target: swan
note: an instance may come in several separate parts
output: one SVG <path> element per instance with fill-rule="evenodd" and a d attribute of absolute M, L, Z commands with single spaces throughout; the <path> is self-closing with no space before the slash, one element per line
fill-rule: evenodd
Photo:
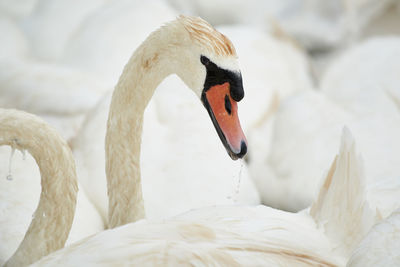
<path fill-rule="evenodd" d="M 159 0 L 148 1 L 130 0 L 121 0 L 119 1 L 93 1 L 93 3 L 100 2 L 105 2 L 103 5 L 94 10 L 85 17 L 64 45 L 65 49 L 59 61 L 68 66 L 87 72 L 93 73 L 98 75 L 99 79 L 111 88 L 116 84 L 123 67 L 128 60 L 132 53 L 151 32 L 159 25 L 176 17 L 177 13 L 165 1 Z M 140 27 L 132 27 L 132 25 L 140 25 Z"/>
<path fill-rule="evenodd" d="M 167 76 L 175 72 L 201 100 L 207 111 L 227 152 L 232 159 L 242 158 L 247 152 L 247 142 L 239 123 L 237 102 L 243 98 L 244 94 L 241 75 L 238 67 L 236 53 L 232 44 L 226 37 L 215 30 L 202 19 L 181 16 L 174 21 L 151 34 L 134 53 L 125 67 L 113 93 L 107 125 L 106 142 L 106 167 L 107 185 L 109 197 L 109 224 L 111 228 L 144 218 L 144 210 L 142 194 L 140 183 L 140 150 L 143 116 L 144 110 L 159 83 Z"/>
<path fill-rule="evenodd" d="M 355 249 L 351 256 L 351 257 L 347 264 L 348 267 L 367 267 L 371 266 L 384 267 L 394 267 L 400 265 L 400 209 L 396 209 L 389 217 L 373 226 L 369 232 Z"/>
<path fill-rule="evenodd" d="M 11 258 L 6 262 L 4 266 L 23 266 L 31 264 L 45 255 L 63 247 L 68 235 L 73 221 L 77 197 L 77 185 L 75 165 L 72 153 L 67 144 L 55 130 L 38 117 L 21 111 L 0 109 L 0 144 L 10 146 L 15 149 L 28 151 L 35 159 L 40 169 L 42 190 L 38 206 L 23 240 Z M 13 235 L 9 241 L 1 234 L 1 264 L 5 261 L 3 253 L 3 248 L 9 245 L 8 242 L 12 242 Z M 11 210 L 16 208 L 11 202 L 2 202 L 2 210 Z M 12 192 L 2 191 L 2 196 L 12 196 Z M 1 220 L 2 229 L 8 221 Z M 10 214 L 4 213 L 1 218 L 7 218 Z"/>
<path fill-rule="evenodd" d="M 337 130 L 344 124 L 349 125 L 358 137 L 359 144 L 367 163 L 369 200 L 371 205 L 377 207 L 385 218 L 398 206 L 399 178 L 400 168 L 397 157 L 397 152 L 400 148 L 398 140 L 400 119 L 398 105 L 399 96 L 397 70 L 399 66 L 399 37 L 387 37 L 370 39 L 343 52 L 342 56 L 333 62 L 328 68 L 322 79 L 320 92 L 302 92 L 281 104 L 275 119 L 270 153 L 249 166 L 250 172 L 261 173 L 265 180 L 260 179 L 264 184 L 258 183 L 264 203 L 277 207 L 295 211 L 307 207 L 311 202 L 317 188 L 315 186 L 318 175 L 328 163 L 335 148 L 334 144 L 340 137 Z M 361 61 L 365 64 L 359 65 Z"/>
<path fill-rule="evenodd" d="M 233 203 L 235 197 L 228 198 L 232 194 L 234 182 L 240 171 L 241 164 L 233 164 L 227 157 L 223 150 L 215 145 L 216 140 L 213 132 L 207 128 L 208 121 L 206 113 L 199 107 L 195 106 L 197 98 L 189 92 L 184 84 L 173 77 L 167 77 L 168 81 L 160 85 L 156 92 L 153 100 L 146 109 L 144 128 L 143 149 L 141 153 L 141 163 L 146 211 L 149 218 L 157 218 L 171 216 L 189 209 L 206 205 L 224 204 Z M 108 206 L 106 196 L 106 180 L 103 168 L 99 167 L 100 162 L 105 162 L 105 153 L 102 145 L 106 132 L 106 123 L 112 95 L 107 94 L 90 113 L 86 119 L 79 134 L 72 142 L 73 149 L 77 162 L 78 174 L 83 184 L 91 193 L 92 202 L 95 203 L 103 216 L 107 216 Z M 246 167 L 243 167 L 238 198 L 238 203 L 259 204 L 258 192 L 246 172 Z M 196 172 L 192 171 L 197 161 L 203 162 L 207 161 L 208 168 L 202 168 Z M 176 131 L 184 132 L 193 131 L 193 134 L 176 138 Z M 179 148 L 188 144 L 191 148 L 189 152 Z M 188 172 L 192 173 L 193 182 L 187 179 Z M 203 188 L 210 194 L 203 194 L 199 188 Z M 175 153 L 170 154 L 171 150 L 179 150 Z M 179 108 L 177 116 L 172 115 Z M 157 117 L 163 122 L 157 123 Z M 181 96 L 177 100 L 176 94 Z M 191 199 L 183 201 L 185 197 Z M 154 112 L 158 115 L 152 116 Z M 152 112 L 152 107 L 156 110 Z"/>
<path fill-rule="evenodd" d="M 340 56 L 330 64 L 322 78 L 321 83 L 321 91 L 330 99 L 347 110 L 360 115 L 367 115 L 373 113 L 378 113 L 387 116 L 399 116 L 400 106 L 400 89 L 398 85 L 398 71 L 400 68 L 400 37 L 392 36 L 378 37 L 368 39 L 342 52 Z M 358 63 L 363 61 L 363 65 Z"/>
<path fill-rule="evenodd" d="M 378 2 L 371 0 L 355 0 L 347 1 L 342 4 L 332 5 L 322 1 L 274 1 L 252 0 L 246 2 L 225 0 L 216 1 L 204 0 L 185 1 L 181 0 L 168 0 L 169 3 L 179 11 L 189 14 L 202 16 L 207 20 L 216 25 L 231 24 L 245 24 L 264 29 L 270 27 L 270 21 L 275 20 L 280 24 L 282 28 L 297 40 L 308 50 L 321 53 L 341 46 L 357 39 L 361 33 L 367 29 L 376 17 L 381 16 L 395 1 L 388 0 Z M 226 12 L 226 6 L 232 7 L 230 12 Z"/>
<path fill-rule="evenodd" d="M 400 133 L 400 121 L 396 113 L 383 115 L 378 112 L 360 115 L 345 109 L 335 101 L 318 91 L 302 92 L 283 101 L 275 116 L 271 149 L 269 154 L 255 162 L 250 162 L 249 168 L 251 173 L 255 172 L 264 174 L 264 179 L 258 185 L 263 198 L 270 205 L 292 211 L 300 210 L 310 205 L 317 188 L 320 173 L 331 160 L 335 149 L 335 143 L 340 139 L 339 130 L 344 125 L 348 125 L 357 136 L 358 142 L 366 162 L 368 197 L 370 204 L 378 208 L 387 215 L 391 213 L 395 207 L 392 203 L 398 203 L 396 193 L 400 189 L 398 181 L 400 171 L 396 152 L 400 149 L 400 143 L 397 137 Z M 388 199 L 391 190 L 392 200 L 379 201 L 380 195 L 384 194 Z M 384 185 L 384 181 L 390 183 Z M 385 157 L 385 161 L 380 160 Z"/>
<path fill-rule="evenodd" d="M 101 97 L 109 88 L 99 81 L 96 76 L 64 66 L 55 63 L 41 62 L 33 59 L 13 58 L 0 60 L 0 106 L 4 108 L 14 108 L 24 110 L 38 115 L 56 127 L 58 131 L 62 133 L 65 139 L 69 139 L 76 135 L 87 111 L 91 109 Z"/>
<path fill-rule="evenodd" d="M 335 266 L 344 264 L 351 250 L 375 221 L 375 217 L 365 200 L 363 166 L 355 151 L 354 142 L 350 134 L 345 131 L 339 155 L 333 163 L 316 201 L 310 209 L 294 214 L 262 206 L 253 207 L 239 206 L 220 206 L 197 209 L 172 218 L 157 221 L 145 220 L 140 179 L 140 139 L 144 109 L 158 83 L 171 71 L 175 71 L 204 102 L 208 109 L 228 153 L 234 159 L 244 156 L 246 148 L 244 136 L 237 123 L 231 127 L 237 135 L 224 134 L 228 123 L 220 118 L 229 111 L 236 116 L 237 103 L 232 98 L 239 100 L 244 96 L 238 74 L 235 55 L 229 54 L 234 51 L 230 42 L 201 18 L 181 17 L 151 34 L 136 51 L 126 66 L 111 100 L 106 139 L 106 167 L 110 205 L 109 224 L 111 229 L 82 240 L 44 258 L 33 266 L 52 266 L 56 265 L 73 266 L 77 264 L 92 265 L 128 264 L 147 265 L 166 264 L 175 265 L 184 262 L 203 264 L 248 265 L 266 264 L 272 266 L 284 264 Z M 229 79 L 230 89 L 223 87 L 225 83 L 215 85 L 221 79 Z M 221 103 L 215 102 L 222 91 Z M 185 64 L 183 69 L 179 68 L 182 60 Z M 340 202 L 339 208 L 334 208 Z"/>
<path fill-rule="evenodd" d="M 20 20 L 20 25 L 30 42 L 33 56 L 40 60 L 56 62 L 61 59 L 65 51 L 68 41 L 79 28 L 85 19 L 91 14 L 104 6 L 107 1 L 103 0 L 99 1 L 90 1 L 42 0 L 34 0 L 34 4 L 31 12 Z"/>
<path fill-rule="evenodd" d="M 16 24 L 13 20 L 6 15 L 0 12 L 1 16 L 0 17 L 0 30 L 2 33 L 0 41 L 0 45 L 1 49 L 0 54 L 0 60 L 3 60 L 5 58 L 22 57 L 26 57 L 29 51 L 28 47 L 28 43 L 23 33 Z"/>
<path fill-rule="evenodd" d="M 0 4 L 0 9 L 3 14 L 10 17 L 10 18 L 14 18 L 12 19 L 17 22 L 30 14 L 34 8 L 36 4 L 37 0 L 28 0 L 18 1 L 18 2 L 6 0 L 7 1 L 2 1 Z"/>
<path fill-rule="evenodd" d="M 195 105 L 197 99 L 187 91 L 184 84 L 176 77 L 169 77 L 159 85 L 145 112 L 141 158 L 145 209 L 149 218 L 168 217 L 202 205 L 223 204 L 233 203 L 232 198 L 227 200 L 227 196 L 232 194 L 232 177 L 236 178 L 240 170 L 240 165 L 227 160 L 220 148 L 216 146 L 213 134 L 207 126 L 207 119 L 201 108 Z M 263 123 L 263 114 L 267 109 L 264 104 L 287 97 L 295 92 L 312 88 L 306 60 L 300 50 L 286 41 L 245 26 L 219 27 L 221 32 L 231 37 L 235 44 L 235 48 L 241 57 L 243 81 L 247 88 L 246 97 L 241 105 L 241 117 L 245 119 L 242 126 L 247 134 L 249 145 L 249 158 L 256 161 L 259 153 L 268 154 L 268 134 L 272 131 L 269 123 Z M 107 114 L 111 95 L 107 94 L 90 113 L 77 136 L 72 143 L 80 181 L 90 192 L 92 201 L 104 217 L 107 213 L 107 205 L 104 168 L 99 167 L 99 162 L 104 162 L 105 155 L 101 144 L 105 136 Z M 259 204 L 258 195 L 247 175 L 247 169 L 244 165 L 241 174 L 237 203 Z M 207 159 L 209 168 L 203 168 L 192 175 L 195 181 L 190 181 L 185 178 L 195 162 Z M 184 146 L 192 147 L 190 151 L 178 152 L 166 157 L 170 150 L 182 151 Z M 175 132 L 193 132 L 193 134 L 175 138 Z M 263 179 L 263 173 L 253 173 L 252 179 L 257 178 Z M 192 195 L 190 200 L 182 201 L 185 195 Z M 208 143 L 198 144 L 199 136 Z M 199 188 L 203 188 L 209 192 L 206 197 Z M 98 68 L 104 64 L 97 64 Z M 213 181 L 212 186 L 208 180 Z M 156 111 L 150 111 L 153 107 Z M 153 117 L 150 113 L 156 113 Z M 179 93 L 179 98 L 175 97 Z"/>
<path fill-rule="evenodd" d="M 31 266 L 74 266 L 78 265 L 93 266 L 128 265 L 151 266 L 157 265 L 240 266 L 344 266 L 354 248 L 376 221 L 376 217 L 366 201 L 365 178 L 362 160 L 356 151 L 355 142 L 349 130 L 344 128 L 339 153 L 334 160 L 322 184 L 318 195 L 311 207 L 296 214 L 263 206 L 222 206 L 206 207 L 190 211 L 168 219 L 158 220 L 142 220 L 102 232 L 73 244 L 43 258 Z"/>

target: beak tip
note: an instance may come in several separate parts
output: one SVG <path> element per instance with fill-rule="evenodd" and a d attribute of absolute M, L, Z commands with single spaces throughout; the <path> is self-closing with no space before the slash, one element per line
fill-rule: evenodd
<path fill-rule="evenodd" d="M 238 160 L 236 159 L 242 158 L 246 155 L 247 151 L 247 145 L 245 141 L 243 139 L 241 142 L 241 147 L 239 152 L 237 153 L 231 152 L 229 153 L 230 157 L 234 160 Z"/>
<path fill-rule="evenodd" d="M 245 141 L 243 139 L 241 142 L 241 149 L 239 153 L 236 155 L 240 158 L 242 158 L 246 155 L 247 151 L 247 145 Z"/>

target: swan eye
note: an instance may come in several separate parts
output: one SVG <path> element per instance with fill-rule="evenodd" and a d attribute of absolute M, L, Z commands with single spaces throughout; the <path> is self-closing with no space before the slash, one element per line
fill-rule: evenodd
<path fill-rule="evenodd" d="M 210 60 L 206 57 L 202 55 L 200 58 L 201 63 L 206 66 L 210 63 Z"/>

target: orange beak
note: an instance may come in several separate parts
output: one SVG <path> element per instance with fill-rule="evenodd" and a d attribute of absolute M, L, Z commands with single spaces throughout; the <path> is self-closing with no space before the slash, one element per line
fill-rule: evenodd
<path fill-rule="evenodd" d="M 228 81 L 220 85 L 211 86 L 207 91 L 203 92 L 202 100 L 212 120 L 220 138 L 231 158 L 235 160 L 244 156 L 247 152 L 247 140 L 242 130 L 238 116 L 238 111 L 237 102 L 232 99 L 230 91 L 230 85 Z"/>

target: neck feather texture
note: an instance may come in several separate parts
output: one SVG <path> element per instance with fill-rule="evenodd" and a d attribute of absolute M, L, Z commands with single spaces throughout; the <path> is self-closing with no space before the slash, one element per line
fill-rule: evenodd
<path fill-rule="evenodd" d="M 180 28 L 173 24 L 169 24 L 151 34 L 134 53 L 127 64 L 113 93 L 107 126 L 106 143 L 106 167 L 109 201 L 109 223 L 110 229 L 145 217 L 140 174 L 140 152 L 143 116 L 144 111 L 156 88 L 163 79 L 174 72 L 171 66 L 176 64 L 176 52 L 179 47 L 177 36 Z"/>
<path fill-rule="evenodd" d="M 21 111 L 0 109 L 0 145 L 8 145 L 20 150 L 27 150 L 35 159 L 40 169 L 42 190 L 38 207 L 23 240 L 14 255 L 6 262 L 5 266 L 26 266 L 38 260 L 42 257 L 50 253 L 63 247 L 68 236 L 73 220 L 76 204 L 77 190 L 78 190 L 76 177 L 75 164 L 71 151 L 65 141 L 59 136 L 57 132 L 36 116 Z"/>

